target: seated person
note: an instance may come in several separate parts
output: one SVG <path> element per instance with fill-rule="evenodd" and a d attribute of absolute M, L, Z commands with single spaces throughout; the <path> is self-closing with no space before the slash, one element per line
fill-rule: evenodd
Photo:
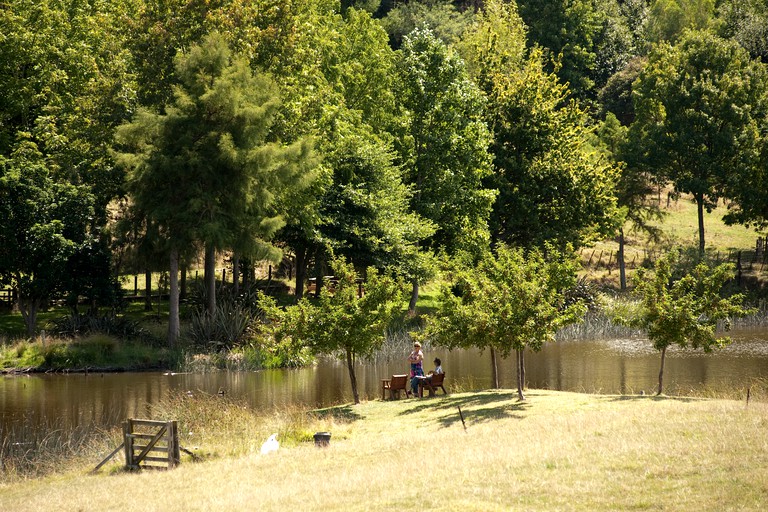
<path fill-rule="evenodd" d="M 433 370 L 428 372 L 427 376 L 423 378 L 425 381 L 431 383 L 432 377 L 433 375 L 438 374 L 443 374 L 444 372 L 441 365 L 441 361 L 438 357 L 434 359 L 435 369 Z"/>
<path fill-rule="evenodd" d="M 435 369 L 432 371 L 428 372 L 427 380 L 430 380 L 430 376 L 434 374 L 443 374 L 444 372 L 441 366 L 441 361 L 438 357 L 434 359 Z"/>

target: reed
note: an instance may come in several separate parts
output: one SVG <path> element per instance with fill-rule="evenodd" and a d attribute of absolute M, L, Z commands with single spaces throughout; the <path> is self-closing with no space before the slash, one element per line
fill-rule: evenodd
<path fill-rule="evenodd" d="M 118 429 L 106 430 L 86 425 L 71 429 L 65 429 L 54 422 L 46 429 L 24 425 L 13 431 L 0 431 L 0 484 L 32 478 L 40 478 L 51 474 L 65 472 L 98 459 L 100 454 L 106 454 L 120 444 L 120 433 Z"/>

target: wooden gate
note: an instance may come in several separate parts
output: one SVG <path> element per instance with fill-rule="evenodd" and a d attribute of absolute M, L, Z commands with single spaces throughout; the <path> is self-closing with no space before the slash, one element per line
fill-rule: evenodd
<path fill-rule="evenodd" d="M 178 440 L 177 421 L 157 421 L 149 420 L 129 419 L 123 423 L 125 457 L 127 469 L 168 469 L 173 468 L 180 463 L 180 449 Z"/>

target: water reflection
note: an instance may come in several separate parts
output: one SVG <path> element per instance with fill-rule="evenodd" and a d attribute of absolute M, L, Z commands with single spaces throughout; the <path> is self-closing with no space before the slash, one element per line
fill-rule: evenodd
<path fill-rule="evenodd" d="M 314 367 L 295 370 L 275 370 L 244 373 L 166 374 L 158 372 L 140 373 L 3 376 L 0 380 L 0 437 L 18 436 L 25 429 L 71 429 L 84 425 L 111 427 L 130 417 L 145 417 L 149 405 L 174 392 L 215 394 L 220 390 L 232 397 L 244 399 L 254 408 L 272 408 L 287 404 L 304 404 L 315 408 L 352 401 L 348 372 L 344 363 L 328 359 Z M 560 342 L 546 345 L 540 353 L 526 355 L 527 379 L 530 387 L 589 392 L 622 393 L 654 392 L 659 364 L 659 354 L 644 338 L 621 338 L 605 340 Z M 665 373 L 665 386 L 668 393 L 686 393 L 704 387 L 745 387 L 754 378 L 768 379 L 768 329 L 753 329 L 731 333 L 735 343 L 723 350 L 708 355 L 701 352 L 669 351 Z M 483 389 L 491 386 L 490 356 L 476 351 L 456 351 L 434 350 L 426 354 L 427 362 L 439 356 L 447 373 L 446 387 L 458 381 L 472 382 L 472 388 Z M 407 373 L 405 353 L 402 360 L 358 366 L 356 373 L 363 399 L 380 398 L 380 380 L 396 373 Z M 502 387 L 515 387 L 514 359 L 500 361 L 499 371 Z"/>

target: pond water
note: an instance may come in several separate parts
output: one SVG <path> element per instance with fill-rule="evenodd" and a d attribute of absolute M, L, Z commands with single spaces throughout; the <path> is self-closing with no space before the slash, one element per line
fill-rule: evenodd
<path fill-rule="evenodd" d="M 7 442 L 54 429 L 73 430 L 78 428 L 109 427 L 118 425 L 128 417 L 146 417 L 147 406 L 175 392 L 186 392 L 215 394 L 221 390 L 230 396 L 244 399 L 254 408 L 268 408 L 285 404 L 299 404 L 320 407 L 353 401 L 345 363 L 326 359 L 313 368 L 251 372 L 221 372 L 201 374 L 172 374 L 156 372 L 100 374 L 41 374 L 4 376 L 0 378 L 0 442 Z M 546 345 L 540 353 L 526 353 L 526 374 L 529 387 L 571 391 L 609 393 L 653 393 L 656 387 L 660 356 L 643 337 L 605 340 L 556 342 Z M 768 379 L 768 328 L 732 331 L 733 345 L 712 354 L 674 350 L 669 351 L 665 371 L 665 393 L 684 394 L 697 389 L 723 387 L 746 387 L 757 379 Z M 485 389 L 491 386 L 490 356 L 487 352 L 431 350 L 425 353 L 428 370 L 434 357 L 441 357 L 446 374 L 446 388 L 458 382 L 468 389 Z M 361 396 L 368 399 L 380 397 L 380 382 L 394 373 L 406 373 L 408 368 L 404 354 L 402 360 L 361 365 L 356 369 Z M 515 388 L 515 358 L 500 361 L 499 370 L 502 387 Z"/>

